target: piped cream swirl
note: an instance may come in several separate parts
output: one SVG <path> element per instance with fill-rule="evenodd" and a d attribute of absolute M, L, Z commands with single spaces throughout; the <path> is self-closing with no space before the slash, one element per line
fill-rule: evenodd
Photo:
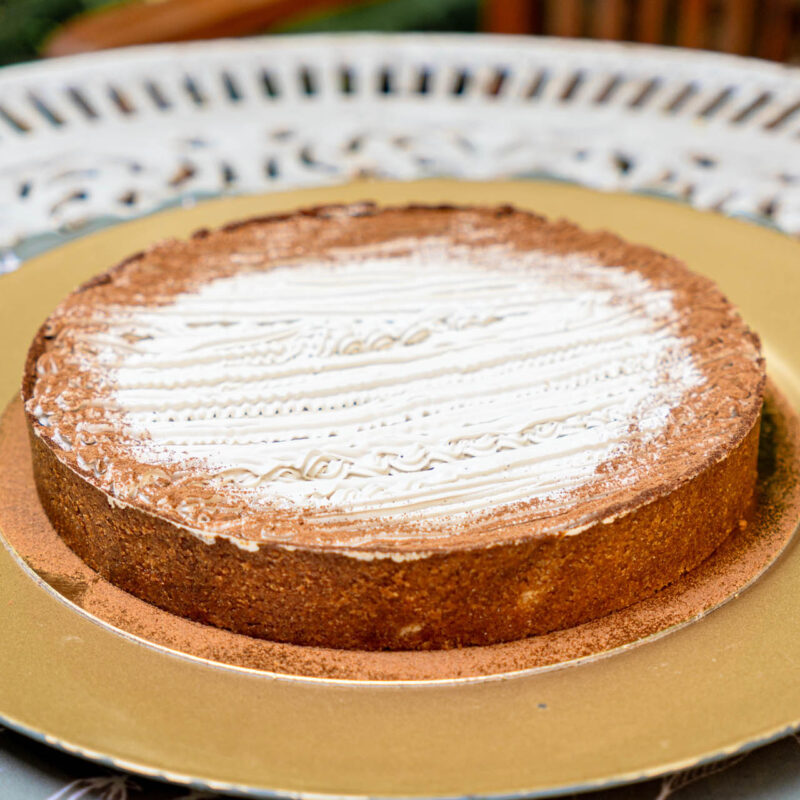
<path fill-rule="evenodd" d="M 152 467 L 199 464 L 212 484 L 235 486 L 256 505 L 303 508 L 332 521 L 379 517 L 412 517 L 426 522 L 535 499 L 555 501 L 596 478 L 598 468 L 625 452 L 631 441 L 655 440 L 686 393 L 704 381 L 686 342 L 677 335 L 678 316 L 669 290 L 655 290 L 641 274 L 621 267 L 598 266 L 584 256 L 515 252 L 502 246 L 458 249 L 432 238 L 408 254 L 343 251 L 330 260 L 251 271 L 213 280 L 165 305 L 118 307 L 103 325 L 87 325 L 82 342 L 111 391 L 97 402 L 120 416 L 127 441 L 136 441 L 135 458 Z M 83 436 L 102 431 L 103 420 L 87 419 L 76 429 Z M 632 482 L 636 475 L 621 470 L 615 480 Z"/>

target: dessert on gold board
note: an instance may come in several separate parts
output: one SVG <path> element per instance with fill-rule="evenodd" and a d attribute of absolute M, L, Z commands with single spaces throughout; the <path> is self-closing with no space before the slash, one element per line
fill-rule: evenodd
<path fill-rule="evenodd" d="M 157 246 L 97 278 L 66 299 L 45 323 L 31 348 L 23 387 L 40 499 L 56 529 L 74 551 L 112 583 L 181 616 L 269 639 L 342 648 L 411 649 L 495 643 L 574 625 L 647 597 L 705 559 L 746 516 L 752 501 L 764 372 L 758 342 L 714 285 L 673 259 L 602 233 L 589 233 L 509 208 L 410 207 L 384 210 L 358 204 L 251 221 Z"/>

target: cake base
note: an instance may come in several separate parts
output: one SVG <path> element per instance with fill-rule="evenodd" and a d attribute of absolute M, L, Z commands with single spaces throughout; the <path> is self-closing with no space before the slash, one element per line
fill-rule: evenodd
<path fill-rule="evenodd" d="M 759 458 L 758 504 L 753 518 L 745 529 L 736 532 L 701 566 L 651 598 L 587 624 L 506 644 L 435 651 L 373 652 L 304 647 L 251 638 L 180 618 L 127 594 L 105 580 L 83 563 L 58 536 L 38 503 L 21 403 L 18 399 L 9 406 L 0 423 L 0 466 L 6 478 L 0 492 L 0 530 L 13 554 L 54 595 L 95 622 L 149 646 L 212 664 L 293 678 L 329 681 L 407 682 L 476 680 L 547 670 L 614 654 L 651 640 L 695 621 L 739 594 L 771 565 L 792 537 L 800 514 L 800 423 L 785 399 L 770 385 L 765 406 Z"/>

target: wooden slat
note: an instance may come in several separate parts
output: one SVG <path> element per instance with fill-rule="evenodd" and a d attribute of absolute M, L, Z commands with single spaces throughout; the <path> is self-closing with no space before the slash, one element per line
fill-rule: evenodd
<path fill-rule="evenodd" d="M 635 35 L 638 41 L 652 44 L 665 43 L 665 22 L 666 0 L 641 0 L 637 4 Z"/>
<path fill-rule="evenodd" d="M 596 0 L 593 4 L 593 21 L 592 28 L 593 36 L 600 39 L 621 40 L 626 34 L 626 17 L 628 12 L 626 0 Z M 647 5 L 646 1 L 641 5 Z"/>
<path fill-rule="evenodd" d="M 484 0 L 483 7 L 482 29 L 486 32 L 508 34 L 526 34 L 534 32 L 535 8 L 534 10 L 535 0 Z"/>
<path fill-rule="evenodd" d="M 581 0 L 549 0 L 547 9 L 548 33 L 558 36 L 573 37 L 580 36 L 582 32 L 583 12 Z"/>
<path fill-rule="evenodd" d="M 791 53 L 792 29 L 792 5 L 791 0 L 762 0 L 759 10 L 760 20 L 760 29 L 755 54 L 760 57 L 780 61 L 788 59 Z"/>
<path fill-rule="evenodd" d="M 709 8 L 709 0 L 681 0 L 679 8 L 678 33 L 678 44 L 685 47 L 700 48 L 708 46 Z"/>
<path fill-rule="evenodd" d="M 132 2 L 84 14 L 59 29 L 46 45 L 45 55 L 56 56 L 129 45 L 244 35 L 257 32 L 271 25 L 304 12 L 321 8 L 352 5 L 358 0 L 161 0 L 157 2 Z"/>
<path fill-rule="evenodd" d="M 720 43 L 722 51 L 744 55 L 751 52 L 753 44 L 753 31 L 755 19 L 755 0 L 724 0 L 724 12 Z M 762 0 L 760 6 L 764 5 Z"/>

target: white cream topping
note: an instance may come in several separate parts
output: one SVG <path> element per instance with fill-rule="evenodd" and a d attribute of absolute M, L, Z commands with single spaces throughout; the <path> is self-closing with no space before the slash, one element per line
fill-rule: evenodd
<path fill-rule="evenodd" d="M 623 452 L 632 437 L 655 439 L 686 392 L 704 381 L 685 342 L 675 334 L 677 316 L 670 291 L 654 289 L 638 272 L 592 264 L 586 257 L 535 252 L 520 255 L 504 247 L 458 249 L 438 240 L 428 240 L 412 254 L 341 252 L 331 261 L 282 266 L 214 280 L 164 306 L 120 308 L 106 332 L 90 334 L 129 436 L 142 438 L 135 457 L 151 465 L 179 464 L 197 458 L 216 480 L 240 486 L 256 504 L 300 505 L 329 520 L 405 515 L 424 521 L 535 499 L 555 500 L 597 477 L 597 468 Z"/>

